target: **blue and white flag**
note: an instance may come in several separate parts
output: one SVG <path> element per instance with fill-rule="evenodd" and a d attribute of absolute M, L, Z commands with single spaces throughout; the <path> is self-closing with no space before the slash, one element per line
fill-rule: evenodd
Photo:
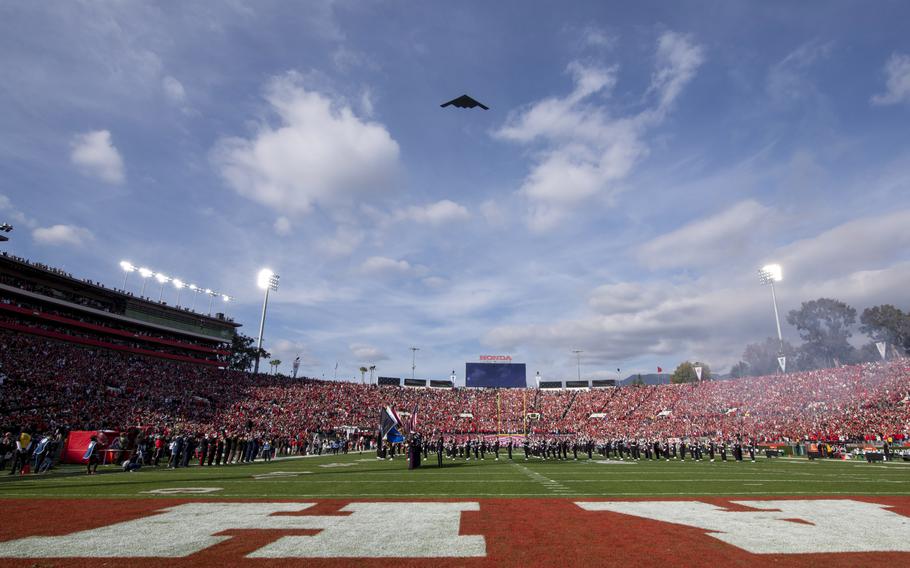
<path fill-rule="evenodd" d="M 380 417 L 380 431 L 383 439 L 387 439 L 392 442 L 400 442 L 404 439 L 400 432 L 402 427 L 401 421 L 398 415 L 392 408 L 388 406 L 382 409 Z"/>

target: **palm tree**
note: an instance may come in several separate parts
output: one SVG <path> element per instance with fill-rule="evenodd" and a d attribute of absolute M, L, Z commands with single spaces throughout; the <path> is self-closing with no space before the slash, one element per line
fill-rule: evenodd
<path fill-rule="evenodd" d="M 374 372 L 376 369 L 376 365 L 371 365 L 369 368 L 371 379 L 370 384 L 374 383 L 373 382 L 374 376 Z"/>
<path fill-rule="evenodd" d="M 281 365 L 281 360 L 277 359 L 274 359 L 270 361 L 270 365 L 273 369 L 273 374 L 277 374 L 278 367 Z"/>
<path fill-rule="evenodd" d="M 362 383 L 363 385 L 365 381 L 364 380 L 365 374 L 368 370 L 366 367 L 362 366 L 359 369 L 360 373 L 361 371 L 362 379 Z"/>

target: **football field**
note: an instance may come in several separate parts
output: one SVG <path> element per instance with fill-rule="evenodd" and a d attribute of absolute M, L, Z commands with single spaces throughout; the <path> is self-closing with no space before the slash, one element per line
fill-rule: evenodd
<path fill-rule="evenodd" d="M 405 459 L 377 460 L 373 453 L 278 459 L 268 463 L 180 469 L 150 468 L 127 474 L 112 466 L 100 467 L 98 475 L 88 476 L 80 466 L 64 466 L 49 475 L 0 478 L 0 505 L 5 515 L 0 527 L 0 566 L 95 566 L 102 565 L 167 566 L 387 566 L 390 561 L 406 566 L 562 566 L 749 566 L 756 565 L 813 566 L 908 565 L 910 559 L 910 464 L 776 458 L 748 462 L 587 460 L 545 461 L 516 454 L 516 459 L 449 460 L 438 468 L 435 454 L 418 470 L 408 471 Z"/>
<path fill-rule="evenodd" d="M 115 466 L 103 466 L 91 477 L 79 466 L 64 466 L 50 475 L 0 478 L 0 497 L 142 498 L 193 494 L 213 498 L 467 498 L 642 497 L 880 495 L 910 495 L 910 462 L 868 464 L 863 461 L 817 460 L 757 457 L 755 462 L 654 460 L 627 461 L 581 458 L 569 461 L 525 459 L 519 451 L 510 462 L 503 451 L 499 461 L 489 456 L 483 461 L 445 458 L 440 469 L 433 453 L 420 469 L 408 471 L 403 455 L 391 460 L 379 460 L 371 453 L 282 458 L 267 462 L 176 469 L 147 467 L 132 473 L 125 473 Z"/>

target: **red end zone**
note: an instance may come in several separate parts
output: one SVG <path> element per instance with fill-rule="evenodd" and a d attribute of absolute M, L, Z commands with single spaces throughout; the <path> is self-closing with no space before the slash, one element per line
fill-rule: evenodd
<path fill-rule="evenodd" d="M 2 500 L 3 521 L 0 525 L 0 566 L 97 566 L 102 565 L 159 566 L 301 565 L 316 566 L 431 566 L 736 566 L 773 564 L 783 566 L 856 566 L 884 562 L 910 564 L 910 497 L 857 497 L 805 499 L 706 498 L 695 500 L 641 500 L 547 499 L 370 501 L 356 500 L 257 501 L 171 500 Z"/>

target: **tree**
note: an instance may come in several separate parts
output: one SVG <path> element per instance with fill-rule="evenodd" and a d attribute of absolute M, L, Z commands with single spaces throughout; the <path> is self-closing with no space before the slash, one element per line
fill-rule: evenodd
<path fill-rule="evenodd" d="M 740 361 L 731 367 L 730 374 L 731 378 L 741 378 L 751 376 L 749 365 L 744 361 Z"/>
<path fill-rule="evenodd" d="M 371 365 L 369 368 L 370 375 L 371 377 L 370 384 L 373 384 L 374 376 L 374 372 L 376 369 L 377 368 L 376 365 Z"/>
<path fill-rule="evenodd" d="M 359 369 L 360 373 L 361 371 L 362 379 L 362 385 L 365 381 L 365 375 L 368 371 L 367 367 L 363 366 L 362 365 Z"/>
<path fill-rule="evenodd" d="M 231 353 L 228 357 L 226 363 L 227 368 L 231 370 L 242 371 L 249 371 L 253 366 L 256 356 L 256 349 L 254 345 L 255 339 L 236 332 L 231 341 Z M 260 349 L 260 360 L 269 358 L 271 354 L 264 349 Z"/>
<path fill-rule="evenodd" d="M 769 337 L 762 342 L 747 345 L 742 355 L 742 362 L 747 366 L 747 374 L 741 376 L 760 376 L 776 374 L 779 370 L 778 356 L 783 355 L 787 357 L 787 369 L 797 370 L 797 350 L 788 342 L 783 342 L 783 353 L 780 352 L 780 344 L 777 339 Z"/>
<path fill-rule="evenodd" d="M 710 380 L 711 376 L 710 368 L 707 364 L 699 363 L 694 364 L 688 361 L 685 361 L 678 366 L 671 376 L 671 383 L 684 383 L 697 382 L 699 379 L 694 367 L 700 366 L 702 369 L 702 373 L 701 380 Z"/>
<path fill-rule="evenodd" d="M 282 363 L 280 359 L 274 359 L 269 362 L 269 363 L 272 368 L 273 372 L 273 374 L 277 374 L 278 367 L 282 364 L 280 363 Z"/>
<path fill-rule="evenodd" d="M 851 329 L 856 319 L 856 310 L 845 303 L 832 298 L 818 298 L 820 299 L 802 303 L 800 309 L 790 311 L 787 316 L 788 323 L 796 327 L 801 338 L 805 342 L 801 347 L 801 365 L 811 365 L 811 368 L 828 367 L 851 362 L 856 359 L 855 349 L 847 342 L 852 335 Z"/>
<path fill-rule="evenodd" d="M 874 342 L 885 342 L 891 346 L 895 346 L 903 350 L 910 348 L 910 315 L 892 305 L 887 304 L 864 309 L 860 319 L 860 331 L 869 337 Z"/>

